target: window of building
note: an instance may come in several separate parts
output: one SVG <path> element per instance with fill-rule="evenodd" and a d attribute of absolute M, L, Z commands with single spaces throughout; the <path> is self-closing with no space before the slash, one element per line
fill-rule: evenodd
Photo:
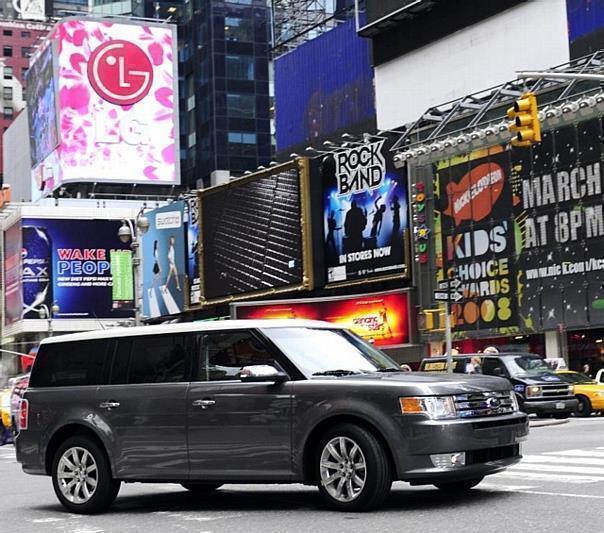
<path fill-rule="evenodd" d="M 3 110 L 3 116 L 5 119 L 9 119 L 13 117 L 13 108 L 11 107 L 4 107 Z"/>
<path fill-rule="evenodd" d="M 13 51 L 12 46 L 3 46 L 3 57 L 12 57 L 13 55 Z"/>
<path fill-rule="evenodd" d="M 24 38 L 31 38 L 31 33 L 28 31 L 22 31 L 21 33 L 21 37 Z"/>
<path fill-rule="evenodd" d="M 9 66 L 5 66 L 3 70 L 3 77 L 5 80 L 9 80 L 12 79 L 13 75 L 13 67 Z"/>
<path fill-rule="evenodd" d="M 226 55 L 226 77 L 231 79 L 254 80 L 255 73 L 254 62 L 254 57 L 249 56 L 231 55 Z"/>
<path fill-rule="evenodd" d="M 200 365 L 196 374 L 196 380 L 206 381 L 239 380 L 241 369 L 246 366 L 257 365 L 276 365 L 275 360 L 273 356 L 261 342 L 249 332 L 244 331 L 221 333 L 211 333 L 203 335 L 200 361 Z"/>
<path fill-rule="evenodd" d="M 31 47 L 22 47 L 21 50 L 21 57 L 24 58 L 29 58 L 31 55 Z"/>
<path fill-rule="evenodd" d="M 240 41 L 253 42 L 254 38 L 254 31 L 253 20 L 248 18 L 248 19 L 237 17 L 225 17 L 224 27 L 225 31 L 225 39 L 231 41 Z"/>
<path fill-rule="evenodd" d="M 235 155 L 256 155 L 256 149 L 257 137 L 255 133 L 235 132 L 229 132 L 228 134 L 229 152 Z"/>
<path fill-rule="evenodd" d="M 254 118 L 255 114 L 255 94 L 249 94 L 227 93 L 227 115 L 231 117 L 250 118 Z"/>
<path fill-rule="evenodd" d="M 3 30 L 3 36 L 12 36 L 12 30 L 5 30 L 7 29 Z"/>
<path fill-rule="evenodd" d="M 132 353 L 129 371 L 128 383 L 132 384 L 141 383 L 157 383 L 180 382 L 185 378 L 186 359 L 185 337 L 181 335 L 149 335 L 133 339 Z"/>
<path fill-rule="evenodd" d="M 37 387 L 48 387 L 71 386 L 96 385 L 101 384 L 108 343 L 107 339 L 62 343 L 54 343 L 43 346 L 37 355 L 36 364 L 31 377 L 30 385 Z"/>
<path fill-rule="evenodd" d="M 3 99 L 6 100 L 12 100 L 13 98 L 13 88 L 11 87 L 3 87 Z"/>

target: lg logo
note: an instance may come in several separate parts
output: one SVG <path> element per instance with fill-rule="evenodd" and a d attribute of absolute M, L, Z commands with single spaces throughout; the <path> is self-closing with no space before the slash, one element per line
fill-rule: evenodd
<path fill-rule="evenodd" d="M 114 40 L 98 46 L 93 52 L 88 63 L 88 77 L 93 88 L 100 97 L 111 103 L 123 106 L 135 104 L 144 98 L 149 92 L 153 79 L 153 67 L 146 53 L 140 48 L 134 44 L 123 40 Z"/>

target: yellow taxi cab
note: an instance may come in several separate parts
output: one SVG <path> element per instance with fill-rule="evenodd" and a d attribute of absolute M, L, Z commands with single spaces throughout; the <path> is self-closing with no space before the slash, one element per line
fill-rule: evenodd
<path fill-rule="evenodd" d="M 576 397 L 579 401 L 575 412 L 575 416 L 584 417 L 590 416 L 593 412 L 604 412 L 604 383 L 598 383 L 586 375 L 578 372 L 567 370 L 558 370 L 555 372 L 568 382 L 573 384 Z"/>
<path fill-rule="evenodd" d="M 11 389 L 0 389 L 0 419 L 4 427 L 10 429 L 11 427 Z"/>

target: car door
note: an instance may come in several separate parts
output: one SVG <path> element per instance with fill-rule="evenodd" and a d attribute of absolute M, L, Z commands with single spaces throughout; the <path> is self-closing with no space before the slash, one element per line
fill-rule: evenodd
<path fill-rule="evenodd" d="M 257 364 L 280 365 L 278 358 L 266 345 L 260 337 L 247 330 L 208 332 L 200 336 L 199 358 L 193 373 L 194 378 L 188 392 L 188 436 L 191 479 L 288 479 L 292 474 L 291 449 L 291 419 L 293 382 L 275 383 L 269 381 L 258 383 L 242 383 L 238 375 L 242 367 Z"/>
<path fill-rule="evenodd" d="M 97 404 L 100 415 L 100 425 L 108 434 L 112 447 L 110 454 L 113 461 L 116 475 L 123 479 L 188 479 L 188 460 L 186 442 L 186 403 L 190 363 L 189 336 L 180 335 L 153 335 L 118 338 L 108 385 L 100 386 L 97 393 Z"/>

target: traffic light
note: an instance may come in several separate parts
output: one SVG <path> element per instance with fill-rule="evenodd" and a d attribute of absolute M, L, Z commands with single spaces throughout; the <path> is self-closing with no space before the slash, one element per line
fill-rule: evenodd
<path fill-rule="evenodd" d="M 438 333 L 445 331 L 445 312 L 443 308 L 439 307 L 440 308 L 429 309 L 425 309 L 418 314 L 418 329 L 421 331 Z M 454 324 L 453 315 L 451 315 L 451 323 Z"/>
<path fill-rule="evenodd" d="M 538 116 L 538 109 L 537 100 L 535 94 L 529 92 L 522 95 L 519 99 L 515 101 L 513 106 L 507 110 L 507 115 L 513 122 L 507 127 L 514 135 L 511 142 L 512 146 L 523 147 L 531 146 L 533 143 L 541 141 L 541 135 L 540 124 Z"/>

